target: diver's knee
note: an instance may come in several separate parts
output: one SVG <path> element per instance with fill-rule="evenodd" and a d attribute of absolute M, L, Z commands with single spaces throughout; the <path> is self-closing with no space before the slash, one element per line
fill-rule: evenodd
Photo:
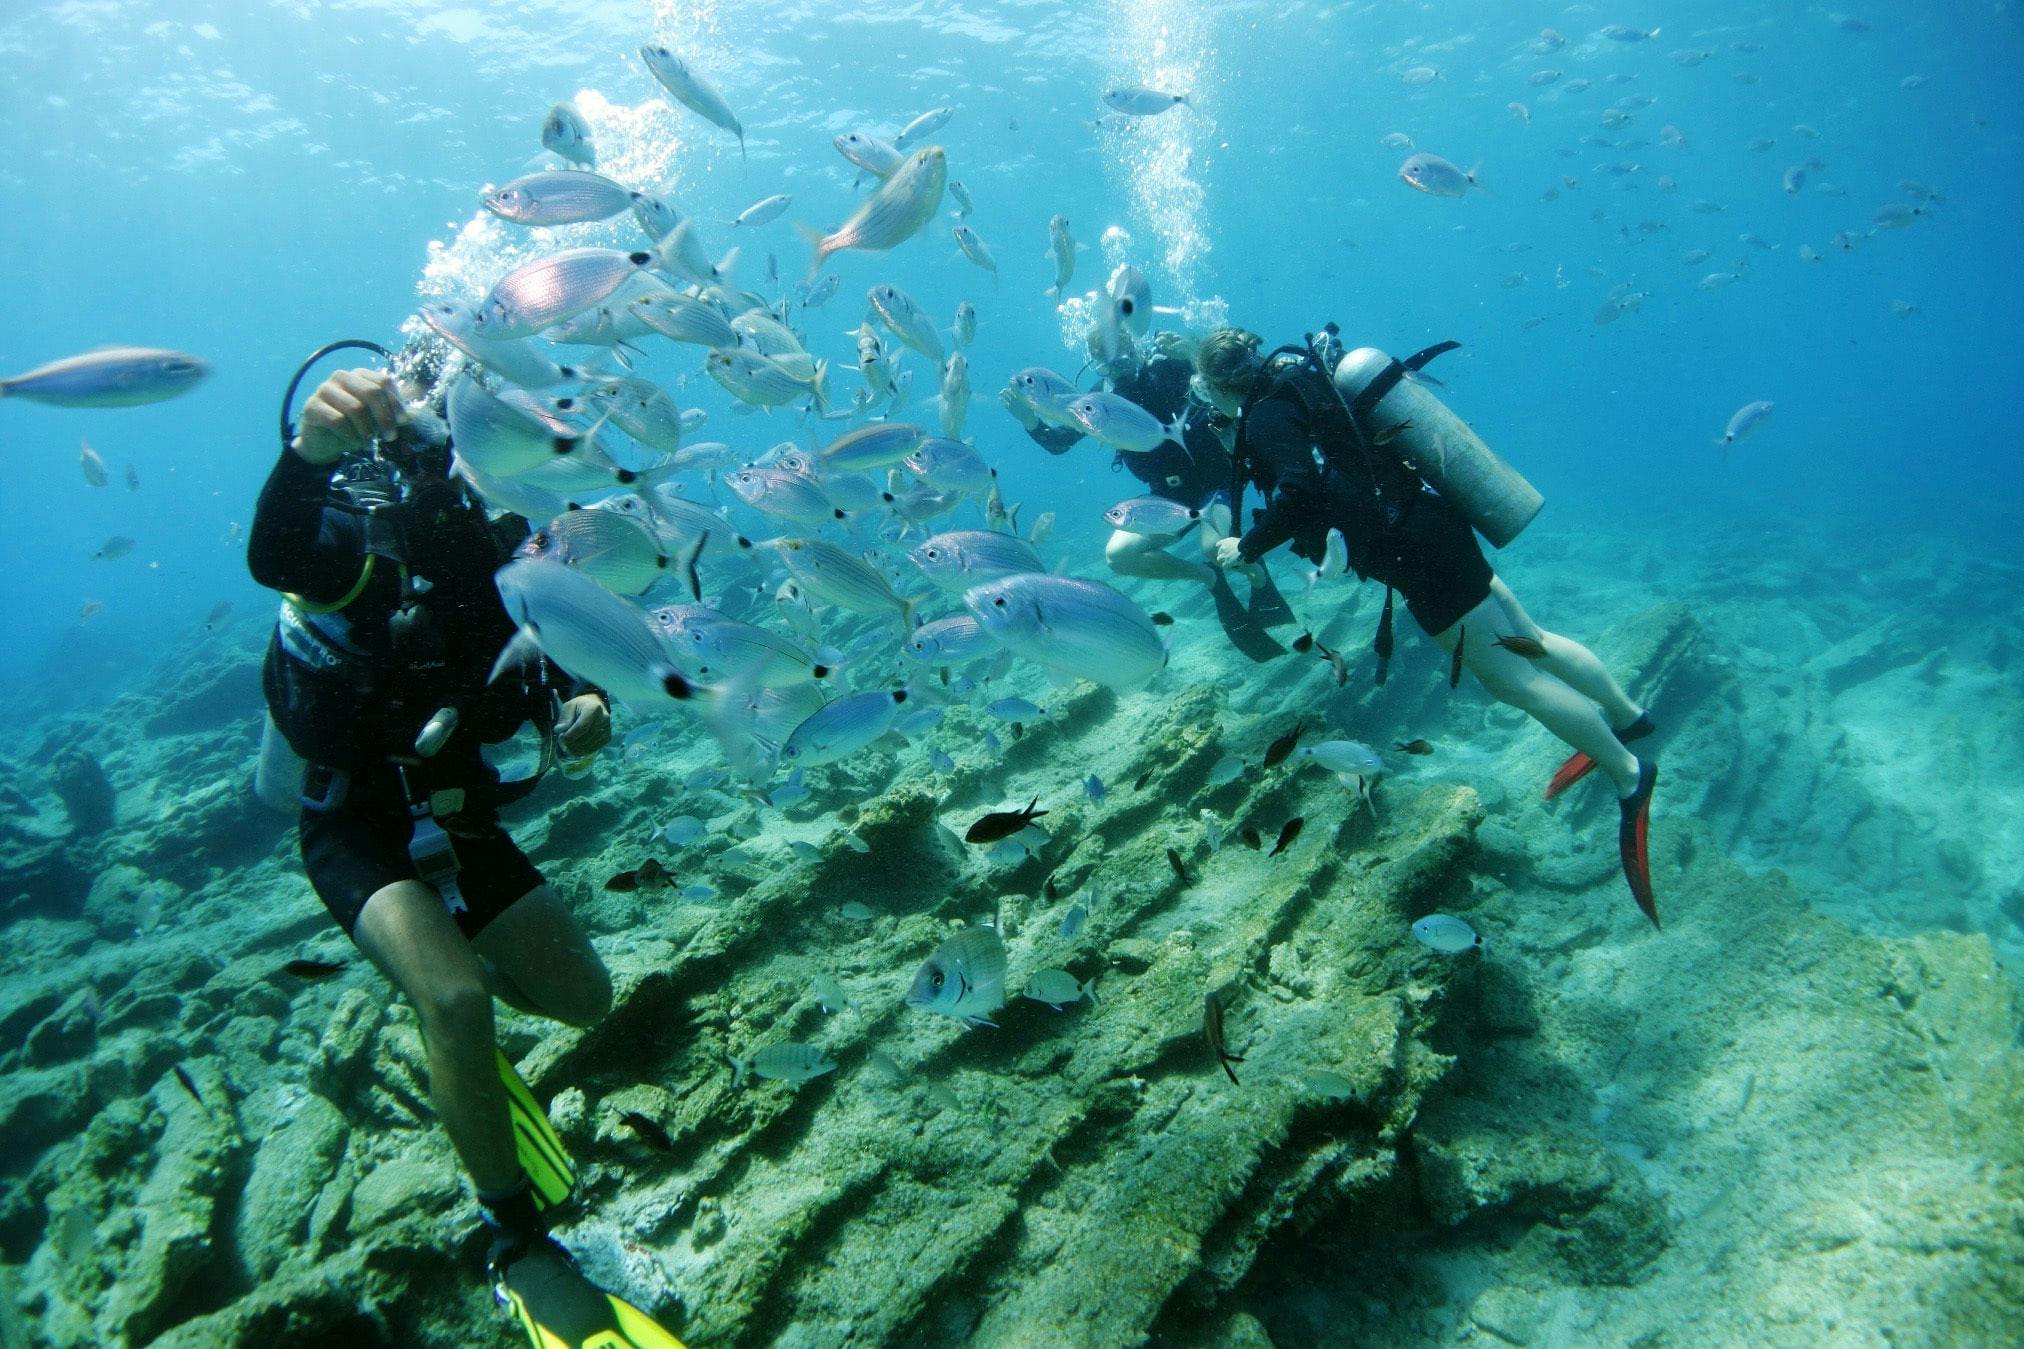
<path fill-rule="evenodd" d="M 586 1029 L 604 1019 L 611 1011 L 613 1004 L 613 987 L 609 973 L 601 961 L 594 957 L 554 992 L 546 1009 L 554 1019 L 577 1029 Z"/>
<path fill-rule="evenodd" d="M 492 995 L 479 979 L 452 978 L 421 991 L 415 997 L 415 1011 L 421 1022 L 425 1038 L 433 1044 L 467 1043 L 489 1039 L 492 1032 Z"/>

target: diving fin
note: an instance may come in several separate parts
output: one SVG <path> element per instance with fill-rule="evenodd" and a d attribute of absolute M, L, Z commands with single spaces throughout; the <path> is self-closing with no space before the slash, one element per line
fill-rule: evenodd
<path fill-rule="evenodd" d="M 545 1238 L 501 1271 L 494 1293 L 511 1310 L 527 1335 L 532 1349 L 683 1349 L 682 1343 L 646 1313 L 589 1281 L 557 1243 Z"/>
<path fill-rule="evenodd" d="M 1658 930 L 1660 924 L 1650 873 L 1648 837 L 1650 808 L 1657 778 L 1656 764 L 1648 758 L 1641 761 L 1638 786 L 1631 796 L 1620 801 L 1620 856 L 1625 877 L 1639 908 Z"/>
<path fill-rule="evenodd" d="M 1232 645 L 1254 662 L 1265 662 L 1285 654 L 1285 650 L 1246 610 L 1237 597 L 1224 574 L 1219 569 L 1214 578 L 1210 590 L 1218 618 Z"/>
<path fill-rule="evenodd" d="M 544 1211 L 568 1201 L 573 1191 L 575 1179 L 574 1165 L 544 1110 L 503 1052 L 495 1050 L 496 1064 L 506 1092 L 517 1157 L 531 1184 L 536 1207 Z"/>
<path fill-rule="evenodd" d="M 1268 629 L 1295 624 L 1298 620 L 1292 609 L 1276 586 L 1269 573 L 1261 563 L 1250 572 L 1250 600 L 1248 611 L 1251 621 L 1260 628 Z"/>
<path fill-rule="evenodd" d="M 1597 766 L 1596 761 L 1584 752 L 1576 751 L 1554 772 L 1543 798 L 1550 801 L 1586 776 Z M 1626 746 L 1655 732 L 1656 728 L 1647 709 L 1630 725 L 1614 733 L 1619 741 Z"/>

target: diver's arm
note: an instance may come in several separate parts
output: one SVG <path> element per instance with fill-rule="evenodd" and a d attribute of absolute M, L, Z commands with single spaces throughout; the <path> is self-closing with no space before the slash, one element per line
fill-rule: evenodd
<path fill-rule="evenodd" d="M 1266 492 L 1266 505 L 1254 515 L 1252 528 L 1243 535 L 1239 556 L 1247 565 L 1280 545 L 1309 532 L 1325 515 L 1325 493 L 1308 434 L 1300 418 L 1276 400 L 1259 403 L 1248 416 L 1244 441 L 1253 466 L 1253 477 Z"/>
<path fill-rule="evenodd" d="M 254 579 L 264 587 L 299 595 L 315 603 L 332 603 L 346 595 L 358 580 L 363 557 L 362 538 L 353 519 L 325 510 L 332 465 L 310 463 L 291 450 L 283 453 L 261 491 L 248 538 L 248 566 Z"/>

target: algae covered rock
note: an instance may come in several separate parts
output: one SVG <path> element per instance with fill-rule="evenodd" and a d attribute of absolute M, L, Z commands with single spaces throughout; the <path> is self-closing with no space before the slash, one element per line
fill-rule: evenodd
<path fill-rule="evenodd" d="M 333 1179 L 351 1128 L 337 1108 L 321 1097 L 305 1092 L 291 1119 L 261 1140 L 240 1196 L 234 1234 L 238 1254 L 254 1280 L 267 1279 L 291 1256 L 313 1260 L 320 1252 L 304 1247 L 316 1203 L 324 1186 Z"/>

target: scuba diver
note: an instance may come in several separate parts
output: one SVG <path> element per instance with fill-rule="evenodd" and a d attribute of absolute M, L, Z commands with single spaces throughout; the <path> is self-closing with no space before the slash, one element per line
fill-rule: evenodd
<path fill-rule="evenodd" d="M 1452 658 L 1452 680 L 1465 665 L 1496 700 L 1525 712 L 1574 750 L 1546 789 L 1550 799 L 1599 766 L 1614 783 L 1620 805 L 1619 856 L 1634 899 L 1656 928 L 1659 921 L 1649 873 L 1648 824 L 1658 769 L 1628 748 L 1656 728 L 1587 647 L 1536 625 L 1482 555 L 1477 530 L 1502 547 L 1536 514 L 1544 500 L 1414 377 L 1427 361 L 1458 344 L 1444 343 L 1399 362 L 1370 347 L 1344 354 L 1332 323 L 1302 347 L 1290 346 L 1261 357 L 1259 336 L 1241 328 L 1221 327 L 1202 340 L 1196 360 L 1201 392 L 1235 422 L 1231 499 L 1240 517 L 1244 486 L 1255 483 L 1267 500 L 1246 531 L 1217 543 L 1222 566 L 1247 568 L 1282 544 L 1319 565 L 1326 557 L 1332 531 L 1340 531 L 1351 571 L 1388 587 L 1375 645 L 1380 683 L 1391 652 L 1392 594 L 1401 595 L 1414 619 Z"/>
<path fill-rule="evenodd" d="M 497 1298 L 511 1307 L 533 1344 L 677 1345 L 643 1313 L 588 1282 L 546 1228 L 574 1189 L 574 1169 L 544 1110 L 496 1044 L 492 998 L 574 1027 L 590 1027 L 611 1009 L 611 978 L 572 913 L 498 822 L 498 809 L 527 795 L 541 776 L 505 783 L 481 754 L 531 722 L 543 732 L 543 762 L 591 755 L 611 739 L 608 699 L 543 662 L 491 679 L 495 662 L 516 632 L 492 581 L 528 528 L 515 516 L 493 518 L 451 469 L 447 429 L 386 370 L 348 369 L 329 376 L 305 403 L 299 427 L 288 419 L 296 390 L 310 366 L 336 348 L 378 346 L 351 341 L 318 351 L 297 372 L 282 405 L 282 452 L 260 494 L 248 541 L 252 577 L 285 596 L 263 672 L 271 723 L 301 760 L 299 842 L 305 872 L 331 916 L 415 1010 L 426 1047 L 431 1102 L 472 1181 L 491 1240 L 487 1266 Z M 261 768 L 286 755 L 269 743 Z"/>
<path fill-rule="evenodd" d="M 1196 560 L 1168 551 L 1179 539 L 1115 529 L 1105 547 L 1105 561 L 1117 574 L 1148 579 L 1194 580 L 1209 587 L 1219 619 L 1234 646 L 1255 661 L 1270 660 L 1286 652 L 1267 630 L 1297 621 L 1264 567 L 1247 571 L 1251 591 L 1249 607 L 1238 600 L 1214 554 L 1216 539 L 1227 531 L 1231 469 L 1227 443 L 1235 424 L 1192 394 L 1194 367 L 1190 343 L 1180 333 L 1159 332 L 1144 357 L 1126 330 L 1113 329 L 1114 353 L 1106 360 L 1102 332 L 1091 332 L 1090 349 L 1105 388 L 1139 406 L 1165 424 L 1182 417 L 1182 442 L 1167 441 L 1148 452 L 1113 451 L 1111 471 L 1129 471 L 1152 494 L 1200 512 L 1209 529 L 1186 532 L 1201 539 L 1202 558 Z M 1085 437 L 1081 427 L 1042 421 L 1029 402 L 1008 387 L 1000 399 L 1033 441 L 1052 455 L 1062 455 Z"/>

